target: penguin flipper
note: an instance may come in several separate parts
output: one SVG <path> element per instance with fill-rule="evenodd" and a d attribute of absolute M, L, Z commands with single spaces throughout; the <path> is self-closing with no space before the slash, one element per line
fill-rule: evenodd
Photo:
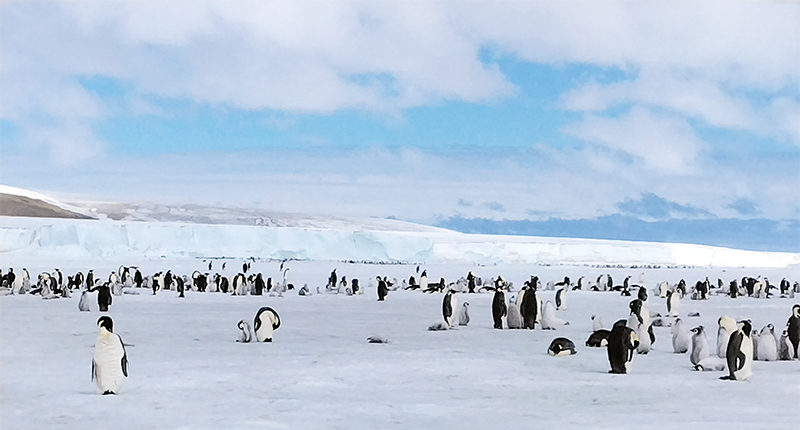
<path fill-rule="evenodd" d="M 94 358 L 92 361 L 92 370 L 91 381 L 94 381 L 96 377 L 96 364 Z"/>
<path fill-rule="evenodd" d="M 125 345 L 121 338 L 121 337 L 118 336 L 121 345 L 123 349 L 123 356 L 121 360 L 121 365 L 122 371 L 125 377 L 128 377 L 128 362 L 126 348 L 125 350 Z"/>

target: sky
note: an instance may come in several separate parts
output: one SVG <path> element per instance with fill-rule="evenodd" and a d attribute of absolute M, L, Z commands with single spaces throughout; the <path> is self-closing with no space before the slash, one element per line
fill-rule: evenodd
<path fill-rule="evenodd" d="M 644 223 L 664 239 L 694 242 L 696 232 L 717 232 L 707 243 L 737 246 L 737 230 L 749 229 L 756 248 L 800 251 L 800 25 L 800 2 L 529 2 L 299 1 L 29 2 L 3 1 L 0 10 L 0 183 L 38 191 L 125 201 L 138 200 L 260 208 L 286 212 L 394 218 L 473 231 L 547 234 L 552 224 L 581 226 L 558 235 L 591 234 L 605 238 L 654 239 L 625 226 Z"/>

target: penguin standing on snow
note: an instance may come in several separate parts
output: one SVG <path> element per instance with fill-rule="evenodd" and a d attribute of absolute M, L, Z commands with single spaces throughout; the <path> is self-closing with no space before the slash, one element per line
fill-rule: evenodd
<path fill-rule="evenodd" d="M 109 308 L 112 303 L 112 297 L 110 289 L 107 282 L 94 288 L 98 293 L 97 299 L 100 312 L 107 312 Z"/>
<path fill-rule="evenodd" d="M 470 321 L 469 311 L 468 313 L 469 304 L 468 302 L 464 302 L 459 312 L 458 319 L 458 324 L 461 326 L 467 326 Z"/>
<path fill-rule="evenodd" d="M 800 345 L 800 304 L 795 304 L 792 309 L 792 315 L 787 322 L 788 338 L 792 345 L 793 358 L 797 358 L 800 353 L 799 349 Z"/>
<path fill-rule="evenodd" d="M 760 333 L 758 341 L 758 354 L 757 359 L 763 361 L 778 361 L 778 348 L 774 334 L 774 326 L 771 324 L 766 325 L 768 326 L 763 327 Z"/>
<path fill-rule="evenodd" d="M 539 317 L 539 307 L 536 294 L 536 290 L 538 282 L 538 277 L 533 276 L 527 285 L 520 293 L 521 298 L 520 311 L 523 318 L 523 326 L 527 329 L 534 329 L 536 322 Z"/>
<path fill-rule="evenodd" d="M 666 295 L 667 309 L 670 316 L 674 317 L 678 317 L 680 313 L 680 296 L 678 293 L 671 291 L 667 291 Z"/>
<path fill-rule="evenodd" d="M 507 314 L 507 308 L 505 300 L 504 291 L 500 288 L 496 288 L 492 304 L 492 313 L 494 324 L 494 329 L 503 329 L 503 325 L 502 320 Z"/>
<path fill-rule="evenodd" d="M 611 369 L 608 373 L 617 374 L 625 374 L 629 372 L 631 365 L 634 350 L 638 347 L 639 341 L 637 334 L 626 325 L 626 320 L 623 319 L 616 322 L 608 337 L 607 352 Z"/>
<path fill-rule="evenodd" d="M 717 356 L 721 358 L 726 358 L 727 345 L 732 333 L 737 330 L 737 325 L 735 320 L 728 316 L 723 316 L 718 319 L 718 325 L 719 325 L 717 337 Z"/>
<path fill-rule="evenodd" d="M 386 282 L 379 275 L 377 278 L 378 283 L 377 290 L 378 297 L 378 301 L 384 301 L 388 293 L 388 286 Z"/>
<path fill-rule="evenodd" d="M 721 378 L 722 379 L 742 381 L 748 379 L 752 374 L 753 350 L 753 344 L 750 336 L 752 329 L 750 322 L 746 320 L 739 322 L 737 329 L 731 335 L 727 345 L 726 357 L 729 371 L 729 375 Z"/>
<path fill-rule="evenodd" d="M 507 309 L 506 321 L 509 329 L 519 329 L 523 328 L 522 316 L 521 315 L 518 307 L 513 297 L 509 299 Z"/>
<path fill-rule="evenodd" d="M 567 309 L 567 293 L 569 290 L 569 285 L 567 282 L 563 287 L 558 290 L 555 295 L 556 309 L 561 311 Z M 567 280 L 568 283 L 568 277 Z"/>
<path fill-rule="evenodd" d="M 671 327 L 673 349 L 674 353 L 680 353 L 680 354 L 688 352 L 690 347 L 691 341 L 688 330 L 685 327 L 682 320 L 678 318 L 672 328 Z"/>
<path fill-rule="evenodd" d="M 92 378 L 96 383 L 100 391 L 103 395 L 114 394 L 118 394 L 121 390 L 128 375 L 128 361 L 123 341 L 120 336 L 113 332 L 113 322 L 111 318 L 107 316 L 102 316 L 98 321 L 99 334 L 95 342 L 94 355 L 92 366 Z"/>
<path fill-rule="evenodd" d="M 238 338 L 236 342 L 247 343 L 251 342 L 252 338 L 252 329 L 249 323 L 244 320 L 240 320 L 237 326 L 241 331 L 239 339 Z"/>
<path fill-rule="evenodd" d="M 793 354 L 791 350 L 792 349 L 792 345 L 788 337 L 788 330 L 783 330 L 783 331 L 778 341 L 778 359 L 784 361 L 793 360 Z"/>
<path fill-rule="evenodd" d="M 277 330 L 280 326 L 280 319 L 276 311 L 269 307 L 261 307 L 257 313 L 254 320 L 254 328 L 256 336 L 258 342 L 272 342 L 274 330 Z"/>
<path fill-rule="evenodd" d="M 453 327 L 455 323 L 455 309 L 457 308 L 457 304 L 458 300 L 455 296 L 456 291 L 454 289 L 450 289 L 445 295 L 443 301 L 442 309 L 444 321 L 451 327 Z"/>
<path fill-rule="evenodd" d="M 636 351 L 641 354 L 646 354 L 650 352 L 652 341 L 650 335 L 649 314 L 649 310 L 642 309 L 645 307 L 643 303 L 640 299 L 633 299 L 629 305 L 631 312 L 627 323 L 629 328 L 635 330 L 639 339 L 639 343 Z"/>
<path fill-rule="evenodd" d="M 78 306 L 79 311 L 83 312 L 86 311 L 90 311 L 90 306 L 89 302 L 88 291 L 83 291 L 80 297 L 79 303 Z"/>
<path fill-rule="evenodd" d="M 705 358 L 709 357 L 709 348 L 707 339 L 703 325 L 691 329 L 693 333 L 692 338 L 692 351 L 690 355 L 690 360 L 693 365 L 697 365 Z"/>

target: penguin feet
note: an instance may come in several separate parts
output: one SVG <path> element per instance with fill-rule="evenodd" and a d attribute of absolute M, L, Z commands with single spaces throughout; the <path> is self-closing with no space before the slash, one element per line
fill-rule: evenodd
<path fill-rule="evenodd" d="M 108 390 L 104 392 L 103 391 L 102 395 L 114 395 L 117 394 L 112 391 Z"/>

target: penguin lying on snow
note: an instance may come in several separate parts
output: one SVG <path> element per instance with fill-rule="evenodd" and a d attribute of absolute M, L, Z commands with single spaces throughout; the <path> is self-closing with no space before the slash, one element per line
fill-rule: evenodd
<path fill-rule="evenodd" d="M 556 316 L 556 309 L 551 301 L 547 301 L 544 306 L 542 314 L 542 328 L 548 330 L 554 330 L 561 327 L 569 324 L 568 322 Z"/>
<path fill-rule="evenodd" d="M 701 360 L 694 366 L 694 370 L 701 371 L 724 371 L 726 368 L 725 360 L 718 357 L 710 356 Z"/>
<path fill-rule="evenodd" d="M 383 336 L 378 335 L 374 335 L 367 338 L 369 344 L 370 343 L 387 343 L 389 342 L 387 338 Z"/>
<path fill-rule="evenodd" d="M 608 339 L 611 331 L 604 329 L 598 329 L 593 332 L 587 340 L 585 344 L 589 347 L 606 347 L 608 344 Z"/>
<path fill-rule="evenodd" d="M 446 322 L 442 321 L 440 321 L 429 326 L 428 331 L 445 331 L 450 329 L 450 327 Z"/>
<path fill-rule="evenodd" d="M 118 394 L 121 390 L 128 375 L 128 362 L 125 347 L 120 336 L 113 332 L 113 322 L 111 318 L 107 316 L 99 317 L 98 324 L 99 334 L 95 342 L 94 358 L 92 364 L 92 378 L 96 383 L 101 393 L 105 395 L 112 394 Z"/>
<path fill-rule="evenodd" d="M 548 348 L 548 353 L 552 356 L 566 356 L 573 355 L 577 353 L 574 343 L 570 340 L 564 337 L 560 337 L 553 340 Z"/>

